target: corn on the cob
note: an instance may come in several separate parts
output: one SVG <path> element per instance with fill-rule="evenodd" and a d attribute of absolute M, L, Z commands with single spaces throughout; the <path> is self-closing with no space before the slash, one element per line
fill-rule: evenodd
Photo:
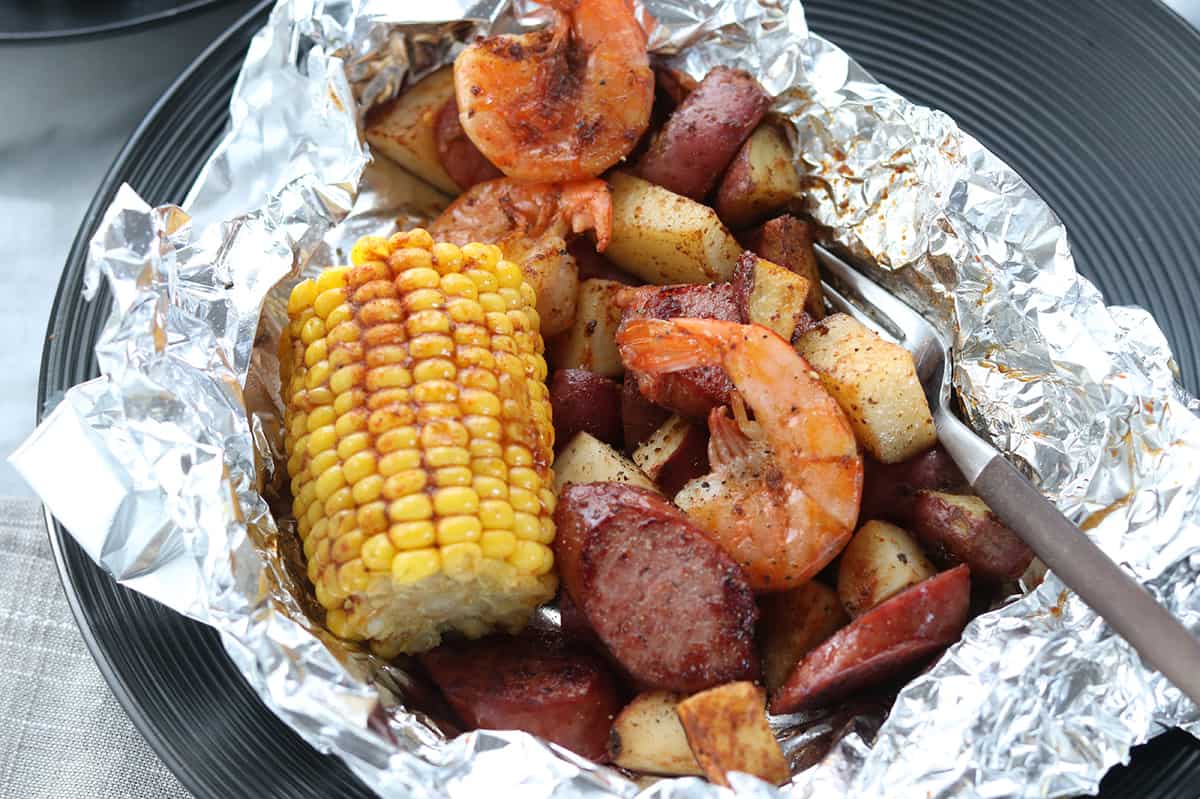
<path fill-rule="evenodd" d="M 326 609 L 326 627 L 341 638 L 367 641 L 382 654 L 423 651 L 437 644 L 443 631 L 457 630 L 475 638 L 497 628 L 515 632 L 556 588 L 550 544 L 554 538 L 551 460 L 553 441 L 543 348 L 533 290 L 495 245 L 434 243 L 427 231 L 417 230 L 385 238 L 365 237 L 353 248 L 350 267 L 331 268 L 293 289 L 281 356 L 288 463 L 295 515 L 317 601 Z"/>

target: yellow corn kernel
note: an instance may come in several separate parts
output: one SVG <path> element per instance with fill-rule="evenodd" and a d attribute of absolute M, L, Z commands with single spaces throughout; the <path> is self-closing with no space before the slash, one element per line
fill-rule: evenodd
<path fill-rule="evenodd" d="M 373 534 L 387 530 L 389 525 L 386 502 L 375 500 L 358 507 L 356 514 L 356 521 L 359 528 L 366 534 Z"/>
<path fill-rule="evenodd" d="M 370 571 L 387 571 L 391 569 L 392 560 L 396 553 L 396 549 L 391 542 L 387 534 L 378 534 L 364 541 L 361 548 L 361 558 L 364 565 Z"/>
<path fill-rule="evenodd" d="M 467 580 L 473 578 L 478 571 L 479 563 L 482 559 L 482 552 L 480 546 L 472 541 L 447 545 L 441 549 L 442 568 L 446 575 L 457 580 Z"/>
<path fill-rule="evenodd" d="M 304 359 L 305 365 L 310 367 L 316 363 L 323 360 L 327 357 L 328 349 L 327 338 L 321 338 L 314 341 L 306 347 L 304 354 Z"/>
<path fill-rule="evenodd" d="M 368 577 L 366 568 L 361 558 L 356 558 L 338 567 L 337 576 L 340 589 L 347 595 L 366 591 L 368 584 Z"/>
<path fill-rule="evenodd" d="M 377 438 L 376 446 L 381 453 L 389 453 L 404 449 L 413 449 L 417 448 L 419 432 L 416 427 L 409 426 L 391 428 Z"/>
<path fill-rule="evenodd" d="M 339 511 L 350 509 L 354 507 L 354 502 L 352 492 L 349 487 L 342 487 L 333 493 L 324 503 L 324 510 L 325 514 L 331 516 Z"/>
<path fill-rule="evenodd" d="M 435 485 L 439 487 L 456 486 L 471 486 L 474 476 L 469 467 L 461 466 L 450 466 L 437 469 L 435 473 L 434 480 Z"/>
<path fill-rule="evenodd" d="M 314 316 L 306 321 L 302 327 L 300 335 L 302 341 L 306 346 L 325 336 L 326 332 L 324 322 L 320 319 Z"/>
<path fill-rule="evenodd" d="M 434 265 L 443 276 L 443 280 L 448 276 L 461 270 L 464 261 L 460 248 L 456 245 L 446 242 L 439 242 L 434 244 L 431 251 Z"/>
<path fill-rule="evenodd" d="M 494 477 L 483 475 L 473 477 L 472 486 L 477 494 L 482 499 L 508 499 L 509 486 L 506 481 Z"/>
<path fill-rule="evenodd" d="M 342 266 L 325 269 L 316 279 L 316 287 L 318 291 L 318 295 L 329 290 L 343 288 L 347 285 L 348 271 L 347 267 Z"/>
<path fill-rule="evenodd" d="M 433 549 L 421 549 L 401 552 L 392 559 L 392 578 L 398 585 L 406 585 L 421 580 L 438 572 L 441 567 L 439 551 Z"/>
<path fill-rule="evenodd" d="M 296 318 L 303 311 L 310 308 L 318 293 L 315 281 L 306 278 L 295 286 L 290 294 L 288 304 L 288 313 L 290 318 Z"/>
<path fill-rule="evenodd" d="M 338 637 L 350 639 L 354 638 L 356 631 L 350 626 L 348 614 L 340 607 L 327 609 L 326 616 L 326 625 L 331 633 Z"/>
<path fill-rule="evenodd" d="M 479 543 L 483 556 L 487 558 L 502 560 L 509 558 L 514 551 L 517 543 L 515 535 L 510 530 L 495 530 L 489 529 L 482 532 Z"/>
<path fill-rule="evenodd" d="M 339 463 L 339 458 L 335 450 L 330 449 L 322 452 L 315 457 L 310 459 L 308 470 L 309 476 L 318 476 L 323 475 L 326 471 L 335 466 Z"/>
<path fill-rule="evenodd" d="M 504 299 L 494 290 L 485 290 L 483 286 L 478 284 L 481 292 L 478 298 L 478 302 L 486 313 L 503 312 L 507 310 L 507 305 Z M 494 284 L 494 277 L 492 281 Z"/>
<path fill-rule="evenodd" d="M 482 533 L 483 528 L 480 519 L 475 515 L 463 515 L 459 516 L 449 516 L 439 519 L 436 526 L 437 543 L 442 546 L 467 541 L 478 541 Z"/>
<path fill-rule="evenodd" d="M 338 563 L 347 562 L 359 556 L 364 540 L 363 533 L 359 530 L 354 530 L 348 533 L 338 536 L 332 545 L 331 554 L 334 561 Z"/>
<path fill-rule="evenodd" d="M 423 490 L 427 486 L 428 476 L 424 469 L 410 469 L 393 474 L 385 479 L 382 490 L 385 498 L 391 500 L 398 500 Z M 389 507 L 389 512 L 394 520 L 399 520 L 394 511 Z M 421 499 L 428 503 L 428 498 L 420 494 Z M 427 518 L 424 516 L 416 516 L 408 518 Z"/>
<path fill-rule="evenodd" d="M 421 452 L 414 449 L 407 449 L 388 453 L 379 459 L 377 467 L 380 475 L 389 477 L 402 471 L 421 468 Z"/>
<path fill-rule="evenodd" d="M 424 425 L 420 434 L 420 448 L 429 449 L 436 447 L 464 447 L 470 442 L 470 434 L 465 425 L 455 419 L 437 419 Z"/>
<path fill-rule="evenodd" d="M 425 288 L 410 292 L 403 299 L 404 305 L 408 312 L 413 315 L 426 314 L 433 314 L 441 316 L 440 308 L 444 305 L 444 294 L 438 288 Z M 408 328 L 411 336 L 411 323 L 413 316 L 408 319 Z M 449 330 L 448 320 L 445 326 Z"/>
<path fill-rule="evenodd" d="M 526 467 L 514 467 L 509 470 L 509 482 L 514 485 L 532 492 L 537 492 L 542 486 L 542 481 L 539 475 L 533 469 Z"/>
<path fill-rule="evenodd" d="M 474 284 L 468 279 L 464 277 L 463 279 L 469 287 L 472 297 L 452 297 L 446 304 L 446 311 L 451 320 L 458 324 L 471 324 L 475 325 L 482 324 L 484 320 L 483 310 L 473 298 L 474 290 Z"/>
<path fill-rule="evenodd" d="M 362 479 L 376 473 L 376 456 L 374 452 L 368 451 L 362 451 L 345 460 L 342 465 L 342 471 L 347 482 L 353 485 Z"/>
<path fill-rule="evenodd" d="M 434 509 L 439 516 L 445 516 L 477 513 L 479 508 L 479 498 L 473 488 L 460 486 L 452 486 L 439 489 L 434 493 Z"/>
<path fill-rule="evenodd" d="M 519 267 L 515 264 L 509 261 L 500 261 L 496 266 L 495 270 L 498 283 L 501 288 L 511 288 L 515 289 L 519 287 L 523 281 L 523 276 Z"/>
<path fill-rule="evenodd" d="M 404 550 L 418 549 L 431 546 L 436 540 L 436 526 L 430 521 L 424 520 L 422 521 L 404 522 L 391 525 L 388 531 L 389 540 L 397 549 Z"/>
<path fill-rule="evenodd" d="M 406 269 L 395 278 L 396 288 L 403 294 L 407 294 L 424 289 L 438 289 L 441 283 L 441 277 L 434 268 L 417 266 L 413 268 Z"/>
<path fill-rule="evenodd" d="M 513 532 L 518 539 L 537 541 L 541 536 L 541 529 L 539 520 L 537 516 L 526 512 L 519 512 L 514 514 Z"/>
<path fill-rule="evenodd" d="M 528 466 L 532 465 L 533 461 L 531 453 L 526 447 L 519 445 L 511 445 L 505 448 L 504 455 L 505 462 L 510 466 Z"/>
<path fill-rule="evenodd" d="M 503 465 L 501 457 L 503 450 L 501 444 L 494 439 L 500 437 L 500 428 L 497 422 L 495 436 L 473 438 L 469 446 L 469 452 L 473 458 L 490 459 L 497 460 Z M 463 420 L 465 425 L 467 420 Z"/>
<path fill-rule="evenodd" d="M 537 493 L 539 499 L 542 505 L 544 513 L 549 514 L 553 514 L 557 505 L 557 498 L 553 491 L 548 488 L 543 487 Z"/>
<path fill-rule="evenodd" d="M 433 380 L 415 385 L 412 391 L 414 401 L 419 404 L 438 403 L 454 403 L 458 398 L 458 388 L 453 382 L 445 380 Z"/>
<path fill-rule="evenodd" d="M 413 379 L 418 383 L 438 380 L 445 381 L 450 381 L 456 378 L 458 370 L 452 361 L 445 359 L 431 359 L 422 361 L 415 365 L 412 371 Z"/>
<path fill-rule="evenodd" d="M 415 338 L 425 335 L 436 334 L 447 334 L 451 332 L 451 320 L 442 310 L 420 310 L 409 314 L 406 320 L 406 332 L 410 337 Z"/>
<path fill-rule="evenodd" d="M 549 544 L 554 541 L 556 533 L 556 528 L 553 519 L 547 516 L 543 516 L 540 520 L 541 529 L 541 533 L 538 540 L 542 543 Z"/>
<path fill-rule="evenodd" d="M 509 501 L 513 508 L 517 511 L 536 515 L 541 512 L 541 503 L 535 494 L 521 488 L 510 486 L 509 491 Z"/>
<path fill-rule="evenodd" d="M 398 291 L 390 279 L 373 279 L 360 284 L 353 293 L 353 301 L 360 305 L 375 299 L 392 299 L 398 297 Z"/>
<path fill-rule="evenodd" d="M 471 466 L 476 475 L 494 477 L 501 480 L 507 480 L 507 466 L 502 458 L 485 456 L 472 459 Z"/>
<path fill-rule="evenodd" d="M 362 336 L 362 329 L 360 325 L 352 321 L 346 321 L 339 324 L 329 330 L 327 338 L 330 343 L 342 343 L 356 341 Z"/>
<path fill-rule="evenodd" d="M 335 448 L 337 441 L 337 434 L 333 425 L 327 425 L 310 433 L 308 437 L 307 447 L 307 451 L 310 457 L 318 455 L 320 452 Z"/>
<path fill-rule="evenodd" d="M 409 343 L 410 352 L 413 358 L 417 359 L 440 358 L 450 358 L 455 352 L 454 343 L 451 337 L 442 333 L 425 333 L 411 339 Z"/>
<path fill-rule="evenodd" d="M 533 541 L 521 540 L 516 543 L 513 552 L 508 559 L 519 571 L 535 575 L 545 573 L 552 564 L 552 554 L 546 546 Z M 547 564 L 547 554 L 551 561 Z"/>
<path fill-rule="evenodd" d="M 460 392 L 459 405 L 465 414 L 494 417 L 499 416 L 501 412 L 501 403 L 499 399 L 494 393 L 478 389 L 464 389 Z"/>
<path fill-rule="evenodd" d="M 343 304 L 345 297 L 345 291 L 340 288 L 331 288 L 323 291 L 316 298 L 313 305 L 314 310 L 317 316 L 322 319 L 327 319 L 333 309 Z"/>
<path fill-rule="evenodd" d="M 353 409 L 339 416 L 334 426 L 335 433 L 340 437 L 348 436 L 366 429 L 368 420 L 368 415 L 360 411 L 360 409 Z"/>
<path fill-rule="evenodd" d="M 411 494 L 392 501 L 388 506 L 388 515 L 392 522 L 415 521 L 430 519 L 433 515 L 433 506 L 427 494 Z"/>
<path fill-rule="evenodd" d="M 369 435 L 361 432 L 351 434 L 340 439 L 336 450 L 339 458 L 344 461 L 349 459 L 356 454 L 365 451 L 370 443 Z"/>
<path fill-rule="evenodd" d="M 336 414 L 340 417 L 363 405 L 366 399 L 365 391 L 358 389 L 353 389 L 338 395 L 332 404 Z"/>
<path fill-rule="evenodd" d="M 362 478 L 354 483 L 351 490 L 354 502 L 361 506 L 379 499 L 382 495 L 385 478 L 377 473 Z"/>
<path fill-rule="evenodd" d="M 329 387 L 336 394 L 340 394 L 359 385 L 364 381 L 366 370 L 362 364 L 352 364 L 339 368 L 329 376 Z"/>
<path fill-rule="evenodd" d="M 448 466 L 468 466 L 471 461 L 469 453 L 462 447 L 454 447 L 441 446 L 429 448 L 425 452 L 425 459 L 427 464 L 435 469 Z"/>
<path fill-rule="evenodd" d="M 511 505 L 506 500 L 481 500 L 479 513 L 479 517 L 483 526 L 488 529 L 496 529 L 511 530 L 515 520 L 515 515 Z"/>

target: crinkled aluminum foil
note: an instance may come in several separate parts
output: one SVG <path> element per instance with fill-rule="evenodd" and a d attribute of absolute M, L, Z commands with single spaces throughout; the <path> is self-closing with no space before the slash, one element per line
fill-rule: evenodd
<path fill-rule="evenodd" d="M 342 645 L 308 621 L 288 570 L 288 544 L 270 511 L 272 417 L 263 412 L 279 391 L 270 340 L 280 327 L 283 294 L 300 273 L 341 258 L 353 238 L 396 217 L 418 223 L 446 200 L 370 158 L 360 138 L 361 112 L 453 58 L 461 42 L 478 33 L 528 25 L 530 8 L 490 0 L 433 3 L 281 1 L 251 47 L 231 104 L 231 128 L 181 208 L 150 209 L 128 187 L 119 193 L 92 241 L 87 284 L 90 297 L 105 279 L 114 309 L 96 350 L 104 377 L 72 389 L 12 460 L 89 554 L 121 582 L 221 631 L 226 650 L 265 703 L 320 751 L 337 753 L 381 796 L 634 796 L 636 784 L 522 733 L 475 732 L 448 740 L 422 685 L 403 670 Z M 1107 308 L 1095 288 L 1076 274 L 1063 225 L 1024 181 L 939 112 L 913 105 L 876 82 L 837 47 L 807 31 L 799 1 L 643 0 L 659 23 L 650 45 L 659 58 L 698 77 L 717 63 L 744 67 L 758 75 L 793 128 L 810 214 L 825 227 L 825 242 L 872 266 L 878 277 L 954 330 L 957 387 L 969 421 L 1037 478 L 1046 493 L 1199 633 L 1200 425 L 1157 325 L 1139 309 Z M 1063 796 L 1089 792 L 1131 746 L 1173 725 L 1200 732 L 1200 714 L 1051 575 L 1035 591 L 971 622 L 961 642 L 904 689 L 882 726 L 870 708 L 821 717 L 773 719 L 794 762 L 809 764 L 812 745 L 834 740 L 832 751 L 782 789 L 734 774 L 734 790 L 742 796 Z M 699 779 L 657 781 L 643 795 L 694 799 L 728 795 Z"/>

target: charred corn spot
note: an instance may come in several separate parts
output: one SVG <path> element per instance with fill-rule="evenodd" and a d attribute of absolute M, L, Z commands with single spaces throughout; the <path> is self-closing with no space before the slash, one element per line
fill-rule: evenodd
<path fill-rule="evenodd" d="M 284 439 L 295 514 L 316 599 L 326 610 L 327 627 L 341 638 L 368 641 L 375 652 L 419 652 L 437 644 L 443 632 L 454 630 L 473 636 L 521 627 L 536 606 L 553 595 L 551 452 L 553 437 L 534 290 L 495 245 L 435 243 L 426 231 L 416 230 L 385 237 L 364 237 L 351 249 L 351 266 L 335 268 L 297 284 L 288 300 L 289 323 L 281 344 L 282 384 L 287 408 Z"/>

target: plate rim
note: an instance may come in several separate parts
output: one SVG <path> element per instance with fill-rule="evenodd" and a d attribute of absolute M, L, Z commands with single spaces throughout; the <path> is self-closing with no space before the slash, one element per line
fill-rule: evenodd
<path fill-rule="evenodd" d="M 124 678 L 110 660 L 98 640 L 81 603 L 79 593 L 69 578 L 74 573 L 63 548 L 65 531 L 45 504 L 40 504 L 57 573 L 73 619 L 93 660 L 117 702 L 138 732 L 162 762 L 188 791 L 196 796 L 206 796 L 212 792 L 195 772 L 191 765 L 180 757 L 149 720 L 141 705 L 135 701 Z M 258 0 L 252 7 L 230 25 L 185 67 L 153 104 L 134 129 L 101 179 L 98 188 L 104 188 L 123 170 L 137 144 L 167 106 L 209 59 L 274 4 L 274 0 Z M 91 238 L 113 195 L 97 191 L 83 214 L 66 259 L 66 266 L 60 278 L 50 310 L 39 367 L 35 415 L 37 424 L 41 423 L 49 412 L 46 406 L 52 352 L 51 339 L 67 291 L 77 288 L 68 280 L 73 262 L 82 270 L 86 265 L 86 252 Z M 203 0 L 199 5 L 215 5 L 229 0 Z"/>

